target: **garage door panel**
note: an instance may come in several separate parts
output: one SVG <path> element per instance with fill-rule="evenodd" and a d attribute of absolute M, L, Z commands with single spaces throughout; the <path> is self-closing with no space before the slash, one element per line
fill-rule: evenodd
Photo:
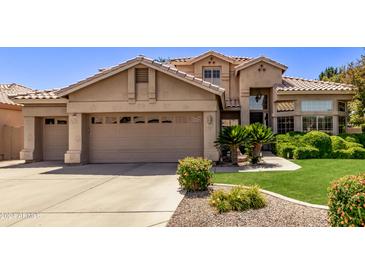
<path fill-rule="evenodd" d="M 67 117 L 61 117 L 62 121 L 66 121 L 66 124 L 57 124 L 58 118 L 47 118 L 43 120 L 43 160 L 47 160 L 51 161 L 55 160 L 60 161 L 64 159 L 64 155 L 68 148 L 68 132 Z M 51 119 L 54 124 L 46 124 L 46 119 L 49 123 Z"/>
<path fill-rule="evenodd" d="M 203 138 L 202 117 L 201 113 L 177 113 L 157 114 L 138 114 L 138 116 L 144 116 L 147 122 L 149 116 L 159 117 L 161 121 L 167 117 L 174 120 L 172 123 L 132 123 L 125 124 L 121 123 L 115 124 L 90 124 L 90 162 L 98 163 L 123 162 L 175 162 L 187 156 L 202 156 L 203 152 Z M 121 117 L 128 116 L 133 117 L 133 114 L 112 114 Z"/>

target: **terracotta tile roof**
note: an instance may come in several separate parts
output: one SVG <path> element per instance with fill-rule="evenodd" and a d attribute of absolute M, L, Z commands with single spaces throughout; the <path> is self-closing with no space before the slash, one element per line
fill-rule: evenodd
<path fill-rule="evenodd" d="M 18 99 L 56 99 L 61 98 L 55 93 L 60 89 L 55 89 L 51 90 L 37 90 L 31 91 L 25 94 L 17 95 L 11 98 Z"/>
<path fill-rule="evenodd" d="M 293 91 L 348 91 L 350 92 L 356 89 L 354 86 L 346 84 L 331 82 L 315 80 L 311 80 L 300 78 L 290 77 L 284 76 L 283 79 L 282 84 L 276 86 L 276 91 L 288 91 L 286 92 Z"/>
<path fill-rule="evenodd" d="M 170 61 L 171 62 L 187 63 L 198 57 L 203 56 L 207 54 L 213 54 L 226 58 L 232 59 L 232 61 L 239 63 L 248 61 L 252 59 L 253 58 L 248 57 L 238 56 L 234 56 L 226 55 L 216 51 L 208 51 L 206 52 L 205 52 L 196 56 L 187 57 L 183 57 L 171 58 Z"/>
<path fill-rule="evenodd" d="M 0 103 L 4 104 L 13 105 L 20 105 L 15 103 L 10 99 L 9 98 L 10 96 L 14 96 L 20 94 L 26 94 L 31 91 L 33 90 L 31 89 L 26 87 L 18 84 L 13 83 L 11 84 L 0 84 Z"/>
<path fill-rule="evenodd" d="M 115 66 L 104 69 L 93 75 L 61 89 L 54 94 L 56 95 L 63 96 L 69 92 L 73 89 L 77 87 L 92 81 L 114 72 L 117 72 L 125 67 L 136 64 L 140 63 L 154 67 L 176 77 L 192 82 L 221 95 L 224 93 L 225 89 L 219 86 L 218 86 L 187 73 L 177 69 L 169 64 L 164 64 L 147 57 L 143 56 L 138 56 L 138 57 L 128 60 Z"/>

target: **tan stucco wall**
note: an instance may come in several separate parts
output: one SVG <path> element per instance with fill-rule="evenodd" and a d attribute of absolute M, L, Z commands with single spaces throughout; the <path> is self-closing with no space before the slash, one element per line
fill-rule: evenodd
<path fill-rule="evenodd" d="M 276 84 L 282 83 L 282 70 L 278 68 L 264 62 L 260 62 L 238 72 L 239 74 L 239 90 L 241 110 L 241 124 L 245 125 L 249 123 L 249 104 L 250 88 L 272 88 Z"/>
<path fill-rule="evenodd" d="M 278 131 L 277 130 L 277 123 L 276 118 L 286 116 L 294 116 L 294 131 L 302 131 L 302 116 L 333 116 L 333 134 L 338 134 L 338 116 L 347 114 L 338 111 L 338 101 L 348 101 L 352 100 L 353 95 L 347 94 L 296 94 L 282 95 L 274 94 L 274 104 L 272 110 L 272 116 L 274 121 L 273 126 L 274 132 Z M 332 101 L 332 111 L 326 112 L 303 112 L 301 109 L 301 100 L 328 100 Z M 294 101 L 295 109 L 293 112 L 277 112 L 276 102 L 280 102 L 281 101 Z M 316 92 L 321 93 L 321 90 Z"/>
<path fill-rule="evenodd" d="M 128 85 L 128 74 L 127 70 L 122 72 L 108 78 L 86 87 L 73 93 L 69 95 L 69 101 L 88 101 L 92 102 L 99 101 L 127 101 L 128 99 L 127 91 Z"/>
<path fill-rule="evenodd" d="M 21 110 L 18 108 L 13 109 L 9 108 L 0 108 L 0 160 L 4 160 L 17 159 L 19 158 L 19 153 L 22 148 L 23 135 L 22 131 L 23 123 L 23 116 Z"/>
<path fill-rule="evenodd" d="M 149 69 L 149 83 L 135 83 L 134 68 L 129 68 L 128 71 L 124 71 L 84 88 L 69 94 L 67 104 L 55 105 L 42 105 L 35 103 L 24 106 L 24 115 L 26 119 L 26 132 L 27 138 L 24 142 L 24 149 L 22 153 L 22 159 L 29 160 L 40 160 L 38 154 L 41 149 L 37 143 L 42 138 L 38 138 L 39 130 L 37 126 L 37 119 L 41 117 L 68 116 L 69 135 L 68 140 L 69 147 L 64 159 L 66 163 L 81 163 L 88 162 L 88 118 L 90 113 L 115 113 L 138 112 L 203 112 L 205 118 L 209 116 L 208 124 L 204 126 L 204 155 L 213 160 L 217 160 L 217 152 L 214 145 L 218 130 L 217 112 L 219 111 L 218 96 L 208 91 L 150 68 Z"/>
<path fill-rule="evenodd" d="M 215 56 L 211 55 L 204 58 L 198 61 L 191 65 L 176 65 L 177 69 L 193 75 L 199 78 L 203 79 L 203 71 L 204 67 L 219 67 L 221 70 L 221 81 L 220 86 L 225 88 L 225 95 L 226 99 L 238 99 L 238 81 L 234 74 L 234 67 L 238 64 L 232 64 L 226 61 Z"/>

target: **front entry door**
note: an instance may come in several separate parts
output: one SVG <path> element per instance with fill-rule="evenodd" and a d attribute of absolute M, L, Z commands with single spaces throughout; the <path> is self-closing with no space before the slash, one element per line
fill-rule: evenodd
<path fill-rule="evenodd" d="M 263 123 L 264 121 L 264 119 L 263 112 L 250 112 L 250 124 L 257 123 Z"/>

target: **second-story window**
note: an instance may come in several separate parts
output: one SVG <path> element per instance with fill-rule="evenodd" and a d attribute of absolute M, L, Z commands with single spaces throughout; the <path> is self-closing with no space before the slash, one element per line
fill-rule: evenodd
<path fill-rule="evenodd" d="M 215 85 L 220 85 L 220 81 L 221 73 L 220 68 L 204 68 L 203 71 L 203 75 L 204 79 L 203 80 L 211 83 Z"/>

